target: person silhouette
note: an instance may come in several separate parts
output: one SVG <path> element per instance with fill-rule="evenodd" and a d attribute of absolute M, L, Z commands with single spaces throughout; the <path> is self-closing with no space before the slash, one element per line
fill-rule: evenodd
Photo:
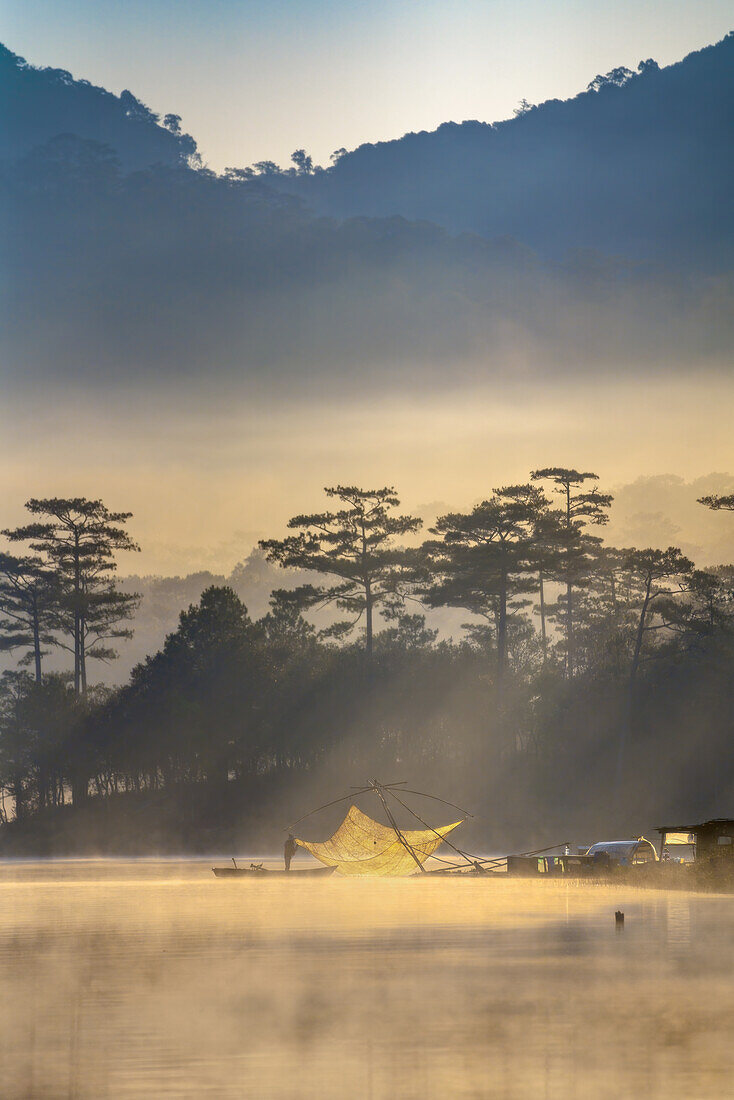
<path fill-rule="evenodd" d="M 286 872 L 290 871 L 291 860 L 297 849 L 297 843 L 293 835 L 290 832 L 284 846 L 284 860 Z"/>

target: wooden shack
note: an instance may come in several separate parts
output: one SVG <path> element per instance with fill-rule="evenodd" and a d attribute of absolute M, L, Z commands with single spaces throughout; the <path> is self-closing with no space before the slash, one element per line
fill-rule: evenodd
<path fill-rule="evenodd" d="M 538 875 L 573 875 L 578 876 L 585 873 L 591 869 L 591 862 L 586 855 L 569 855 L 526 856 L 510 855 L 506 857 L 506 868 L 508 874 L 520 877 L 534 877 Z"/>
<path fill-rule="evenodd" d="M 734 860 L 734 819 L 712 819 L 698 824 L 672 825 L 658 827 L 657 831 L 661 836 L 660 849 L 661 858 L 666 848 L 669 852 L 673 845 L 693 844 L 696 861 L 716 859 Z"/>

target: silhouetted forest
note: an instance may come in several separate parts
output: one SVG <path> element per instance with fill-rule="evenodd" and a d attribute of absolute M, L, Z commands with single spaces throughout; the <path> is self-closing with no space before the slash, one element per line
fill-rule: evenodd
<path fill-rule="evenodd" d="M 196 144 L 191 136 L 181 132 L 181 118 L 171 112 L 162 119 L 127 89 L 117 96 L 83 79 L 76 79 L 66 70 L 48 67 L 35 67 L 0 44 L 0 97 L 4 105 L 0 127 L 0 160 L 14 161 L 60 135 L 78 134 L 91 143 L 100 142 L 113 147 L 121 164 L 127 172 L 154 164 L 172 166 L 196 161 Z"/>
<path fill-rule="evenodd" d="M 595 78 L 586 89 L 567 101 L 553 100 L 536 105 L 523 100 L 511 120 L 448 122 L 433 132 L 410 133 L 398 139 L 335 151 L 330 166 L 318 167 L 304 149 L 295 150 L 287 169 L 268 161 L 227 169 L 225 176 L 231 183 L 257 183 L 303 198 L 313 211 L 339 218 L 401 218 L 432 223 L 453 233 L 472 232 L 486 238 L 513 237 L 546 258 L 560 259 L 571 249 L 588 249 L 639 260 L 692 264 L 710 272 L 730 269 L 734 242 L 727 201 L 734 171 L 731 149 L 734 34 L 661 69 L 653 59 L 641 60 L 636 72 L 620 66 Z M 112 150 L 123 174 L 154 168 L 201 167 L 194 139 L 181 131 L 181 118 L 173 112 L 160 116 L 127 89 L 118 97 L 60 68 L 36 68 L 0 45 L 0 88 L 6 108 L 0 121 L 0 159 L 8 164 L 25 162 L 50 146 L 58 152 L 58 139 L 74 136 L 88 152 L 101 144 Z"/>
<path fill-rule="evenodd" d="M 453 232 L 471 231 L 490 238 L 509 234 L 545 256 L 561 257 L 570 249 L 593 249 L 645 260 L 684 262 L 709 270 L 730 270 L 734 238 L 726 201 L 734 180 L 734 157 L 731 140 L 734 96 L 734 31 L 721 41 L 662 69 L 651 59 L 641 61 L 636 72 L 620 66 L 596 77 L 585 91 L 566 101 L 554 100 L 535 105 L 523 101 L 512 119 L 495 123 L 481 121 L 447 122 L 433 132 L 410 133 L 399 139 L 337 151 L 330 167 L 277 173 L 274 165 L 254 166 L 273 184 L 305 198 L 318 212 L 339 216 L 399 214 L 440 224 Z"/>
<path fill-rule="evenodd" d="M 667 503 L 687 488 L 674 480 L 627 487 L 625 517 L 615 526 L 612 498 L 593 473 L 551 467 L 533 471 L 525 484 L 500 486 L 471 508 L 430 518 L 403 514 L 393 488 L 331 487 L 320 514 L 293 516 L 287 537 L 275 531 L 238 575 L 120 581 L 118 565 L 136 560 L 131 515 L 85 497 L 32 499 L 0 556 L 0 646 L 16 665 L 3 673 L 0 697 L 0 844 L 5 851 L 163 851 L 281 844 L 280 827 L 311 805 L 367 777 L 407 778 L 478 810 L 473 840 L 495 848 L 642 830 L 661 818 L 731 813 L 734 785 L 728 745 L 732 722 L 732 569 L 698 553 L 699 537 L 679 538 Z M 6 394 L 45 395 L 36 430 L 53 417 L 52 390 L 73 405 L 80 454 L 98 402 L 111 392 L 217 397 L 240 380 L 273 401 L 312 386 L 338 410 L 357 387 L 383 398 L 475 383 L 525 387 L 537 413 L 555 384 L 646 376 L 662 389 L 675 373 L 729 365 L 732 338 L 732 35 L 676 65 L 612 71 L 571 101 L 522 106 L 508 122 L 447 124 L 435 132 L 337 154 L 326 171 L 297 149 L 287 171 L 265 161 L 216 174 L 202 164 L 176 113 L 159 116 L 129 91 L 117 96 L 56 69 L 38 69 L 0 48 L 0 82 L 7 108 L 0 119 L 0 233 L 8 272 L 0 288 Z M 729 487 L 715 482 L 689 494 L 709 547 L 729 544 Z M 104 687 L 108 669 L 139 624 L 147 643 L 126 682 Z M 439 612 L 467 626 L 436 633 Z"/>
<path fill-rule="evenodd" d="M 661 817 L 727 812 L 734 790 L 729 744 L 734 703 L 734 566 L 700 569 L 677 548 L 613 548 L 601 538 L 614 502 L 591 472 L 551 467 L 533 471 L 525 484 L 499 487 L 469 511 L 443 514 L 427 532 L 418 517 L 403 514 L 394 488 L 329 487 L 322 512 L 294 516 L 286 536 L 262 541 L 262 551 L 289 584 L 272 592 L 268 611 L 254 619 L 230 585 L 212 584 L 186 609 L 160 649 L 135 667 L 126 685 L 102 688 L 91 670 L 114 660 L 119 641 L 133 630 L 139 596 L 121 589 L 115 573 L 119 556 L 138 550 L 127 528 L 132 516 L 84 498 L 30 500 L 29 523 L 4 532 L 9 549 L 0 556 L 0 641 L 20 665 L 3 674 L 0 698 L 1 845 L 4 851 L 159 851 L 280 846 L 282 826 L 312 804 L 371 775 L 407 778 L 474 807 L 480 815 L 471 825 L 475 842 L 497 847 L 577 837 L 592 839 L 599 829 L 642 830 Z M 427 608 L 458 608 L 466 624 L 459 638 L 441 641 L 427 623 Z M 708 494 L 699 501 L 727 525 L 734 497 Z M 54 649 L 66 654 L 66 672 L 47 672 L 43 664 Z M 317 631 L 313 612 L 332 609 L 328 624 Z"/>
<path fill-rule="evenodd" d="M 721 362 L 732 341 L 730 158 L 732 37 L 673 67 L 612 79 L 568 102 L 546 104 L 499 125 L 467 123 L 346 154 L 328 171 L 315 171 L 302 149 L 285 175 L 264 164 L 217 174 L 198 164 L 193 141 L 180 133 L 178 115 L 159 117 L 127 91 L 119 98 L 59 70 L 32 68 L 6 50 L 0 51 L 0 82 L 9 105 L 0 122 L 0 237 L 13 279 L 0 292 L 7 380 L 22 389 L 42 383 L 79 385 L 190 382 L 302 380 L 330 377 L 362 386 L 374 375 L 384 384 L 411 386 L 417 375 L 438 384 L 577 374 Z"/>

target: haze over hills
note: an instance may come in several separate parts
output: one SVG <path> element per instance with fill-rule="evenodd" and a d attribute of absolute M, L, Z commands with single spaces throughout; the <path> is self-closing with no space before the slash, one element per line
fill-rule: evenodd
<path fill-rule="evenodd" d="M 441 384 L 537 374 L 618 373 L 644 364 L 667 371 L 695 359 L 721 366 L 732 338 L 731 215 L 734 36 L 729 38 L 664 71 L 647 62 L 636 76 L 620 73 L 568 102 L 546 104 L 498 126 L 468 123 L 356 150 L 327 171 L 239 173 L 220 177 L 191 165 L 194 142 L 159 125 L 154 114 L 127 92 L 118 98 L 58 70 L 34 70 L 6 50 L 0 56 L 0 75 L 10 105 L 1 127 L 0 229 L 13 274 L 0 303 L 8 375 L 20 389 L 42 379 L 49 383 L 202 381 L 286 380 L 333 376 L 351 384 L 422 379 Z M 300 199 L 341 218 L 313 216 Z"/>
<path fill-rule="evenodd" d="M 140 100 L 111 94 L 57 70 L 35 70 L 6 50 L 0 56 L 7 109 L 0 120 L 0 238 L 7 262 L 0 290 L 4 382 L 2 490 L 14 513 L 30 495 L 82 492 L 134 511 L 147 574 L 227 573 L 259 536 L 273 533 L 336 478 L 396 485 L 410 510 L 433 498 L 458 507 L 546 462 L 581 463 L 612 485 L 671 468 L 690 480 L 730 466 L 728 417 L 734 313 L 731 205 L 721 200 L 732 182 L 732 35 L 674 66 L 612 76 L 570 101 L 548 103 L 506 123 L 454 125 L 343 155 L 329 171 L 310 171 L 307 158 L 286 175 L 268 167 L 216 176 L 192 160 L 193 141 L 160 124 Z M 216 561 L 195 550 L 227 543 L 235 529 L 251 532 L 238 549 Z M 662 504 L 635 509 L 678 526 L 684 526 Z M 461 232 L 460 211 L 477 220 L 474 232 Z M 466 501 L 454 500 L 452 485 L 463 484 Z"/>
<path fill-rule="evenodd" d="M 274 177 L 282 188 L 305 198 L 319 212 L 345 217 L 360 214 L 376 217 L 394 214 L 437 222 L 453 232 L 470 231 L 489 237 L 511 235 L 545 255 L 560 256 L 574 248 L 590 248 L 636 258 L 693 263 L 709 271 L 731 265 L 734 228 L 729 199 L 734 183 L 734 32 L 727 38 L 661 70 L 653 60 L 641 61 L 637 73 L 621 67 L 597 79 L 573 99 L 526 106 L 514 119 L 494 124 L 474 121 L 444 124 L 433 132 L 410 133 L 398 140 L 363 146 L 342 154 L 329 170 Z"/>
<path fill-rule="evenodd" d="M 7 109 L 0 123 L 0 326 L 3 332 L 2 525 L 12 548 L 40 499 L 100 500 L 126 532 L 101 533 L 90 576 L 106 576 L 108 546 L 118 550 L 120 589 L 96 610 L 97 640 L 119 643 L 119 660 L 84 640 L 96 612 L 81 617 L 81 565 L 49 531 L 53 575 L 22 565 L 48 595 L 47 629 L 73 641 L 73 692 L 54 676 L 5 701 L 5 732 L 12 737 L 40 686 L 48 709 L 27 711 L 50 768 L 31 742 L 24 773 L 6 751 L 18 820 L 28 794 L 38 809 L 82 808 L 92 783 L 99 799 L 180 795 L 181 820 L 160 830 L 174 846 L 206 821 L 233 822 L 252 792 L 323 767 L 313 788 L 333 782 L 334 766 L 369 775 L 453 768 L 498 820 L 563 815 L 580 790 L 589 807 L 602 804 L 640 723 L 624 806 L 633 809 L 653 776 L 660 814 L 715 801 L 734 781 L 719 765 L 730 739 L 734 523 L 724 509 L 705 510 L 696 498 L 731 491 L 731 434 L 734 261 L 731 205 L 734 37 L 665 69 L 615 70 L 572 100 L 542 104 L 505 123 L 462 123 L 340 155 L 331 170 L 315 169 L 302 149 L 287 172 L 265 162 L 216 174 L 201 165 L 175 114 L 160 120 L 130 92 L 115 96 L 58 70 L 33 69 L 5 50 L 0 60 Z M 332 569 L 308 535 L 283 543 L 288 531 L 324 529 L 336 577 L 350 584 L 268 602 L 271 592 L 296 580 L 273 563 Z M 355 493 L 396 509 L 323 516 Z M 87 656 L 91 683 L 119 684 L 82 711 Z M 131 640 L 108 628 L 137 601 Z M 394 553 L 389 534 L 411 546 L 431 537 L 420 555 Z M 69 671 L 68 650 L 58 650 L 43 669 Z M 366 549 L 377 529 L 373 588 Z M 617 553 L 596 552 L 596 526 Z M 9 664 L 21 645 L 11 619 Z M 536 488 L 567 508 L 558 518 Z M 378 601 L 365 636 L 360 613 Z M 403 603 L 392 568 L 411 586 Z M 272 554 L 246 556 L 261 538 Z"/>

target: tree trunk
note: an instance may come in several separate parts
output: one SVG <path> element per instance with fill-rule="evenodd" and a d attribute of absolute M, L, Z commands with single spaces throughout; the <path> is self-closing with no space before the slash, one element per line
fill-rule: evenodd
<path fill-rule="evenodd" d="M 41 684 L 42 678 L 40 635 L 37 600 L 34 598 L 32 628 L 35 674 L 35 681 L 37 685 Z M 39 808 L 43 809 L 47 806 L 49 799 L 49 780 L 42 765 L 38 771 L 37 788 Z"/>
<path fill-rule="evenodd" d="M 81 695 L 86 699 L 87 691 L 86 647 L 85 636 L 85 624 L 83 616 L 80 616 L 79 643 L 79 660 L 81 691 Z"/>
<path fill-rule="evenodd" d="M 645 595 L 641 609 L 636 636 L 635 644 L 630 672 L 630 683 L 634 685 L 638 672 L 646 622 L 646 616 L 650 600 L 652 580 L 650 576 L 646 579 Z"/>
<path fill-rule="evenodd" d="M 11 785 L 11 792 L 14 800 L 15 818 L 19 821 L 24 819 L 25 815 L 25 793 L 23 789 L 23 782 L 21 773 L 15 773 Z"/>
<path fill-rule="evenodd" d="M 81 686 L 81 649 L 80 645 L 81 639 L 80 605 L 81 597 L 81 576 L 79 536 L 75 530 L 74 567 L 74 680 L 75 693 L 79 695 Z"/>
<path fill-rule="evenodd" d="M 365 605 L 366 621 L 366 651 L 368 667 L 371 669 L 373 653 L 373 601 L 370 582 L 368 578 L 365 584 L 365 597 L 366 601 Z"/>
<path fill-rule="evenodd" d="M 504 549 L 502 555 L 500 575 L 498 616 L 497 625 L 497 652 L 498 674 L 498 687 L 501 695 L 507 660 L 507 575 Z"/>
<path fill-rule="evenodd" d="M 573 620 L 572 593 L 572 583 L 569 578 L 567 581 L 567 674 L 569 678 L 573 676 L 574 660 L 574 643 Z"/>
<path fill-rule="evenodd" d="M 540 609 L 541 631 L 543 662 L 544 666 L 547 659 L 547 640 L 546 617 L 544 594 L 544 577 L 542 568 L 539 572 L 539 589 Z"/>
<path fill-rule="evenodd" d="M 620 739 L 618 752 L 615 788 L 615 797 L 618 798 L 621 792 L 624 777 L 627 743 L 634 739 L 637 711 L 637 679 L 646 622 L 646 617 L 650 602 L 652 579 L 650 575 L 646 580 L 645 593 L 638 623 L 628 686 L 627 703 L 627 713 L 621 724 Z"/>
<path fill-rule="evenodd" d="M 572 582 L 570 572 L 570 559 L 568 565 L 567 582 L 566 633 L 567 634 L 566 671 L 567 677 L 571 678 L 573 674 L 574 657 L 573 650 L 573 618 L 572 595 Z M 571 534 L 572 526 L 570 481 L 566 487 L 566 524 L 568 541 L 567 552 L 570 558 L 571 550 Z"/>
<path fill-rule="evenodd" d="M 46 770 L 43 766 L 39 766 L 36 781 L 36 788 L 37 792 L 39 809 L 45 809 L 49 803 L 49 779 Z"/>
<path fill-rule="evenodd" d="M 33 609 L 33 642 L 35 673 L 35 682 L 40 685 L 42 679 L 40 635 L 37 600 L 34 598 Z"/>
<path fill-rule="evenodd" d="M 77 775 L 72 778 L 71 786 L 72 800 L 73 805 L 79 805 L 84 803 L 88 798 L 88 777 L 84 777 Z"/>

